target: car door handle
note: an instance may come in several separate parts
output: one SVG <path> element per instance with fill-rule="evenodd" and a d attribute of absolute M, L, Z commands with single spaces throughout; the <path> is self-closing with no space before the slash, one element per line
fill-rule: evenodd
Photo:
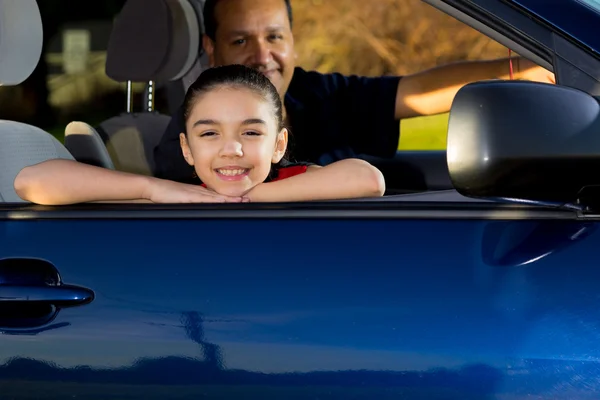
<path fill-rule="evenodd" d="M 58 271 L 52 263 L 46 260 L 33 258 L 5 258 L 0 260 L 0 333 L 7 329 L 35 329 L 46 326 L 56 318 L 61 309 L 85 305 L 91 303 L 95 297 L 94 291 L 85 287 L 64 283 Z"/>
<path fill-rule="evenodd" d="M 44 302 L 53 304 L 59 307 L 72 307 L 89 303 L 94 299 L 94 292 L 89 289 L 72 285 L 50 286 L 4 286 L 0 285 L 0 302 Z"/>

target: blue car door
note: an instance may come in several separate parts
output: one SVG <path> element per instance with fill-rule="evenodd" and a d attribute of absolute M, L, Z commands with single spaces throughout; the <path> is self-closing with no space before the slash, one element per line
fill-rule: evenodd
<path fill-rule="evenodd" d="M 0 302 L 0 385 L 4 398 L 19 399 L 92 398 L 115 399 L 247 398 L 358 399 L 412 398 L 417 399 L 521 398 L 516 395 L 534 395 L 561 398 L 597 393 L 598 282 L 600 275 L 594 256 L 600 237 L 594 224 L 572 221 L 570 213 L 531 211 L 527 220 L 504 211 L 507 220 L 485 220 L 480 210 L 455 214 L 438 209 L 439 218 L 419 219 L 422 213 L 436 210 L 414 207 L 393 211 L 346 210 L 343 217 L 319 217 L 323 210 L 285 215 L 274 210 L 251 210 L 226 216 L 210 211 L 124 210 L 120 213 L 75 211 L 4 211 L 0 223 L 0 298 L 18 294 L 17 302 Z M 56 313 L 44 321 L 50 311 L 42 306 L 54 305 Z"/>

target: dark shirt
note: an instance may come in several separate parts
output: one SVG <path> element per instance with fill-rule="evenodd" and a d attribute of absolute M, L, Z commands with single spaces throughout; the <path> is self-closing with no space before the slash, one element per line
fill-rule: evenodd
<path fill-rule="evenodd" d="M 395 100 L 400 77 L 373 77 L 345 76 L 339 73 L 323 74 L 313 71 L 307 72 L 297 66 L 284 100 L 288 118 L 289 135 L 288 158 L 292 161 L 302 161 L 325 165 L 343 159 L 356 157 L 363 154 L 381 157 L 393 157 L 397 150 L 399 139 L 399 121 L 395 119 Z M 182 155 L 179 142 L 179 134 L 185 130 L 182 106 L 173 117 L 154 153 L 156 168 L 155 175 L 162 178 L 183 182 L 192 182 L 193 170 L 185 161 Z"/>

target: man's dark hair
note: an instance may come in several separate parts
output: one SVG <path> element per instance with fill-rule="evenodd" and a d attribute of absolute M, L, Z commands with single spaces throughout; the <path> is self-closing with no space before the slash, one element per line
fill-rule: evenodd
<path fill-rule="evenodd" d="M 206 0 L 203 11 L 203 18 L 205 27 L 205 31 L 206 35 L 214 41 L 215 40 L 217 25 L 215 10 L 217 4 L 220 0 Z M 292 12 L 292 8 L 290 0 L 284 0 L 287 9 L 289 22 L 291 28 L 293 20 Z"/>

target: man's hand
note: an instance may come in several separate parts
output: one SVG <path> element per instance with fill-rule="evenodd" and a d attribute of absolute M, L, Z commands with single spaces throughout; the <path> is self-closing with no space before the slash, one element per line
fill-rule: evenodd
<path fill-rule="evenodd" d="M 247 202 L 247 198 L 225 196 L 198 185 L 186 184 L 160 179 L 154 178 L 149 180 L 148 185 L 144 193 L 144 197 L 154 203 L 232 203 Z"/>
<path fill-rule="evenodd" d="M 538 82 L 556 84 L 555 76 L 553 73 L 525 58 L 521 57 L 513 60 L 513 67 L 516 63 L 517 71 L 515 75 L 517 79 L 533 81 Z"/>

